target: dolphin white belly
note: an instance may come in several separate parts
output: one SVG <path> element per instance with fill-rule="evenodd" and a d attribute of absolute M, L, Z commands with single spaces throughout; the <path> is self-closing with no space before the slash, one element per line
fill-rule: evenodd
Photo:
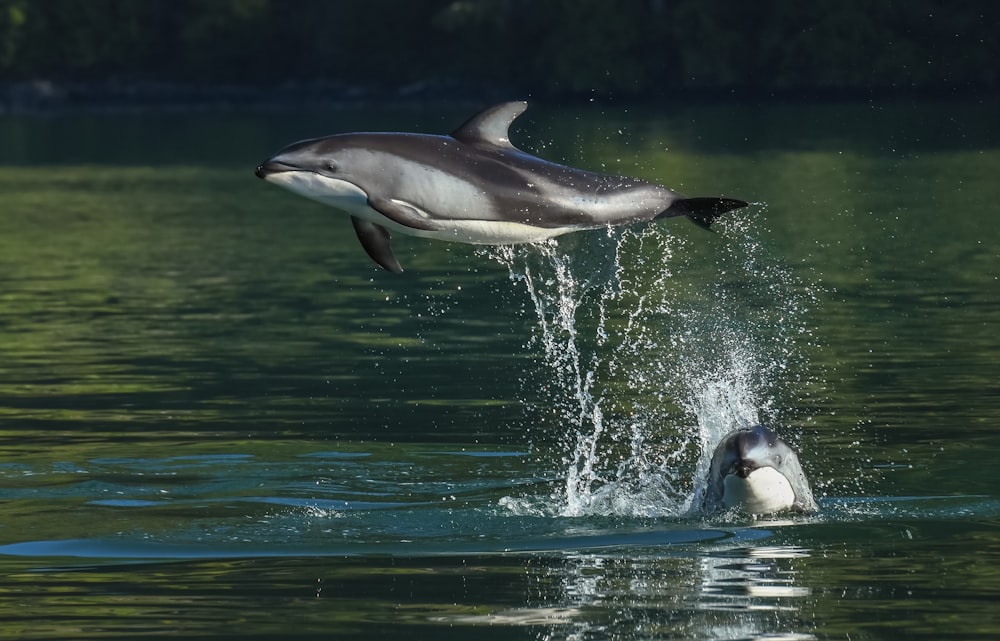
<path fill-rule="evenodd" d="M 728 475 L 724 478 L 723 504 L 727 509 L 738 508 L 752 514 L 772 514 L 792 509 L 795 501 L 795 494 L 788 480 L 774 468 L 764 467 L 750 473 L 745 479 L 734 474 Z"/>
<path fill-rule="evenodd" d="M 379 225 L 391 231 L 396 231 L 414 236 L 472 244 L 496 245 L 533 243 L 542 241 L 573 230 L 561 228 L 544 228 L 516 222 L 497 220 L 479 220 L 472 218 L 448 218 L 426 212 L 411 205 L 407 205 L 414 213 L 428 221 L 436 221 L 434 229 L 421 229 L 401 224 L 370 206 L 368 193 L 353 183 L 309 172 L 280 172 L 269 180 L 307 198 L 345 211 L 351 215 Z M 476 203 L 482 200 L 467 190 L 468 202 Z M 457 181 L 450 181 L 452 188 Z"/>

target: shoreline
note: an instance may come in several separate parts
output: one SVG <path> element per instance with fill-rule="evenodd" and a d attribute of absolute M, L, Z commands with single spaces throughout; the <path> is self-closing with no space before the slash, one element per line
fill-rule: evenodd
<path fill-rule="evenodd" d="M 268 87 L 245 85 L 227 85 L 211 86 L 162 83 L 82 82 L 62 82 L 40 79 L 13 83 L 0 84 L 0 115 L 43 115 L 69 113 L 166 112 L 256 110 L 277 110 L 344 105 L 362 105 L 370 103 L 419 105 L 446 102 L 463 102 L 480 104 L 492 100 L 499 102 L 511 99 L 512 92 L 482 91 L 424 83 L 389 89 L 358 87 L 329 83 L 302 83 Z"/>
<path fill-rule="evenodd" d="M 372 104 L 425 106 L 442 103 L 480 105 L 526 98 L 535 102 L 561 104 L 585 102 L 628 104 L 657 104 L 734 102 L 779 103 L 890 101 L 910 100 L 925 101 L 995 101 L 999 98 L 993 92 L 948 90 L 944 91 L 904 91 L 894 90 L 842 91 L 793 90 L 778 92 L 762 92 L 741 88 L 697 88 L 684 91 L 682 96 L 662 96 L 582 94 L 564 95 L 498 88 L 484 89 L 428 81 L 395 88 L 366 87 L 329 83 L 293 83 L 277 86 L 228 85 L 212 86 L 146 82 L 65 82 L 40 79 L 0 84 L 0 115 L 52 115 L 70 113 L 172 112 L 256 110 L 272 111 Z"/>

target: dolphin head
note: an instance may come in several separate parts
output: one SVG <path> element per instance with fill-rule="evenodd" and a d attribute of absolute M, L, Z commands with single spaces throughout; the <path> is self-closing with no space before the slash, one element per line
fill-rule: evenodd
<path fill-rule="evenodd" d="M 754 514 L 769 514 L 786 511 L 815 512 L 818 508 L 795 451 L 774 432 L 763 426 L 759 425 L 734 431 L 725 436 L 714 450 L 703 506 L 706 512 L 735 508 Z"/>
<path fill-rule="evenodd" d="M 257 167 L 254 175 L 306 197 L 350 212 L 363 211 L 369 196 L 351 177 L 346 169 L 352 165 L 353 157 L 357 150 L 350 142 L 348 136 L 330 136 L 325 138 L 306 140 L 289 145 Z"/>

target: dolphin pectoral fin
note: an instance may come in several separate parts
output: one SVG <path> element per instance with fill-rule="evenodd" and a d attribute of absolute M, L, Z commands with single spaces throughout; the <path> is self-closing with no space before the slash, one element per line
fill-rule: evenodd
<path fill-rule="evenodd" d="M 403 269 L 393 253 L 391 246 L 389 233 L 385 228 L 375 223 L 351 216 L 351 220 L 359 240 L 364 250 L 373 261 L 386 270 L 396 273 L 401 273 Z"/>
<path fill-rule="evenodd" d="M 655 219 L 679 216 L 686 216 L 697 225 L 706 229 L 710 229 L 711 225 L 717 218 L 730 211 L 746 207 L 749 203 L 736 199 L 712 197 L 697 197 L 693 198 L 682 198 L 677 200 L 668 208 L 655 217 Z"/>
<path fill-rule="evenodd" d="M 429 215 L 418 207 L 408 202 L 397 199 L 369 198 L 368 203 L 370 207 L 394 222 L 402 226 L 414 229 L 428 231 L 440 231 L 441 227 L 433 222 Z"/>

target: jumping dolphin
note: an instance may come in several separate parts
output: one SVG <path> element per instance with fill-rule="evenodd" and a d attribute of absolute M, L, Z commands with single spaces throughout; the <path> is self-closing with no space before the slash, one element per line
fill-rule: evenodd
<path fill-rule="evenodd" d="M 391 248 L 389 231 L 430 238 L 477 244 L 513 244 L 537 242 L 570 232 L 685 215 L 706 228 L 718 216 L 747 205 L 745 201 L 726 198 L 687 198 L 665 187 L 638 179 L 604 175 L 552 163 L 518 150 L 509 140 L 509 126 L 527 107 L 527 102 L 510 102 L 493 106 L 472 117 L 449 136 L 402 133 L 349 133 L 292 143 L 256 168 L 256 176 L 348 213 L 363 248 L 378 265 L 394 273 L 403 271 Z"/>
<path fill-rule="evenodd" d="M 752 514 L 770 514 L 783 511 L 816 512 L 818 508 L 795 451 L 772 431 L 760 425 L 730 432 L 718 445 L 713 454 L 703 506 L 704 512 L 712 512 L 735 507 Z"/>

